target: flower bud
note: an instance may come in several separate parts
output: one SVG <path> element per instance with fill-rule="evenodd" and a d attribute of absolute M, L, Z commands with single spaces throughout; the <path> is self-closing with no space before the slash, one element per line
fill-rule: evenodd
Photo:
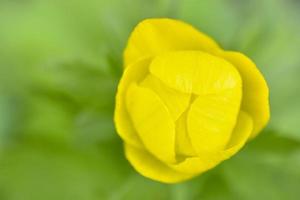
<path fill-rule="evenodd" d="M 119 84 L 116 98 L 115 119 L 116 128 L 124 143 L 126 157 L 135 169 L 143 175 L 155 180 L 168 183 L 175 183 L 188 179 L 205 172 L 236 153 L 250 139 L 256 136 L 269 121 L 268 87 L 262 75 L 251 60 L 241 53 L 224 51 L 210 38 L 187 24 L 176 20 L 166 19 L 149 19 L 140 23 L 131 34 L 124 55 L 125 70 Z"/>

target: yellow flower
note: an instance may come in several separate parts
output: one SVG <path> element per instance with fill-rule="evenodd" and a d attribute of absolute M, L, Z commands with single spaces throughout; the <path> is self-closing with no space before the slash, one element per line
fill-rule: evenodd
<path fill-rule="evenodd" d="M 236 52 L 224 51 L 209 37 L 198 31 L 191 26 L 180 21 L 169 19 L 148 19 L 141 22 L 134 30 L 130 37 L 124 55 L 125 70 L 119 84 L 116 98 L 115 121 L 117 131 L 124 142 L 126 157 L 137 171 L 148 178 L 167 183 L 175 183 L 188 179 L 205 172 L 236 153 L 250 139 L 256 136 L 268 122 L 269 116 L 268 87 L 262 75 L 252 61 L 243 54 Z"/>

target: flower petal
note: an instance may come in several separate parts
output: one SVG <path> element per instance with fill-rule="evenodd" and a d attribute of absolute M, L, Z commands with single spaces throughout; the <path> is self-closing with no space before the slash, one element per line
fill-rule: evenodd
<path fill-rule="evenodd" d="M 163 161 L 168 163 L 172 163 L 176 162 L 175 149 L 175 125 L 170 114 L 167 109 L 167 108 L 156 94 L 151 90 L 146 88 L 140 87 L 133 83 L 128 89 L 126 99 L 126 103 L 129 114 L 136 130 L 146 149 L 159 159 Z"/>
<path fill-rule="evenodd" d="M 156 57 L 150 64 L 150 73 L 157 77 L 168 86 L 185 93 L 193 93 L 197 95 L 202 95 L 213 94 L 225 90 L 231 90 L 232 88 L 241 87 L 241 79 L 239 73 L 232 64 L 221 58 L 199 51 L 178 51 L 176 52 L 170 52 Z"/>
<path fill-rule="evenodd" d="M 184 112 L 176 122 L 176 144 L 175 149 L 177 156 L 178 160 L 181 160 L 186 158 L 187 157 L 192 157 L 196 156 L 196 153 L 191 144 L 190 137 L 189 139 L 187 128 L 187 112 Z"/>
<path fill-rule="evenodd" d="M 252 132 L 253 128 L 253 121 L 250 115 L 243 111 L 240 111 L 236 126 L 235 127 L 232 134 L 231 138 L 227 145 L 227 147 L 223 152 L 223 159 L 226 159 L 230 157 L 242 148 L 247 141 Z"/>
<path fill-rule="evenodd" d="M 139 147 L 143 146 L 133 126 L 129 116 L 128 111 L 125 104 L 125 98 L 127 89 L 130 84 L 136 82 L 143 80 L 148 72 L 149 62 L 150 64 L 150 59 L 142 59 L 132 64 L 130 68 L 126 68 L 120 81 L 118 86 L 118 90 L 116 96 L 116 104 L 114 116 L 115 123 L 117 131 L 117 132 L 126 143 Z"/>
<path fill-rule="evenodd" d="M 145 79 L 140 85 L 143 87 L 149 88 L 155 92 L 165 104 L 168 108 L 169 111 L 172 116 L 174 121 L 176 121 L 183 112 L 188 108 L 191 95 L 186 93 L 182 93 L 171 88 L 166 86 L 164 83 L 154 76 L 150 74 L 145 78 Z"/>
<path fill-rule="evenodd" d="M 226 90 L 222 92 L 216 94 L 200 96 L 195 100 L 191 106 L 190 110 L 188 114 L 187 125 L 188 129 L 188 133 L 191 139 L 192 144 L 196 151 L 200 154 L 204 152 L 216 152 L 224 149 L 230 138 L 234 127 L 236 123 L 237 117 L 239 111 L 241 98 L 241 91 L 237 88 L 234 90 Z"/>
<path fill-rule="evenodd" d="M 133 167 L 142 175 L 151 179 L 166 183 L 176 183 L 187 179 L 192 177 L 192 175 L 175 171 L 157 159 L 145 150 L 136 148 L 132 146 L 125 143 L 125 153 L 127 158 L 130 162 Z"/>
<path fill-rule="evenodd" d="M 266 125 L 269 120 L 270 116 L 269 99 L 269 92 L 267 84 L 263 77 L 261 73 L 253 62 L 243 54 L 236 52 L 224 52 L 223 57 L 233 64 L 239 72 L 242 78 L 243 82 L 243 98 L 241 106 L 241 109 L 244 110 L 252 116 L 254 124 L 254 128 L 250 138 L 255 137 Z"/>
<path fill-rule="evenodd" d="M 146 56 L 155 56 L 167 51 L 188 50 L 202 50 L 208 52 L 216 52 L 219 48 L 217 44 L 211 38 L 195 29 L 190 25 L 180 21 L 171 19 L 146 19 L 137 25 L 130 37 L 126 48 L 124 54 L 125 66 L 127 66 L 131 63 L 137 60 Z"/>
<path fill-rule="evenodd" d="M 209 153 L 205 153 L 198 155 L 198 157 L 187 158 L 186 160 L 180 163 L 172 165 L 168 165 L 173 169 L 183 173 L 187 173 L 196 175 L 206 171 L 214 167 L 222 161 L 227 159 L 233 155 L 243 147 L 251 133 L 253 128 L 253 123 L 251 117 L 246 112 L 240 111 L 238 119 L 230 140 L 227 145 L 226 149 L 217 152 Z"/>
<path fill-rule="evenodd" d="M 198 175 L 214 167 L 222 161 L 222 157 L 219 155 L 221 154 L 213 153 L 209 154 L 205 154 L 201 155 L 202 156 L 186 158 L 183 162 L 171 165 L 168 166 L 172 168 L 172 169 L 178 172 L 190 174 L 194 176 Z"/>

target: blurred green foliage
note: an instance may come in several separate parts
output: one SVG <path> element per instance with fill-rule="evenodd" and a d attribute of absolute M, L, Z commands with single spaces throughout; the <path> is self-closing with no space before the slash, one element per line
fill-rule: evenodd
<path fill-rule="evenodd" d="M 106 0 L 0 0 L 0 200 L 97 200 L 101 199 L 116 200 L 152 199 L 192 200 L 196 199 L 215 200 L 232 199 L 251 200 L 255 199 L 290 200 L 300 199 L 300 133 L 299 129 L 300 111 L 300 36 L 300 1 L 293 0 Z M 226 49 L 244 52 L 256 62 L 268 81 L 270 87 L 272 119 L 269 125 L 259 137 L 248 144 L 239 154 L 212 170 L 190 181 L 174 185 L 161 184 L 144 178 L 135 172 L 124 158 L 121 141 L 115 133 L 113 122 L 114 98 L 117 84 L 122 72 L 122 52 L 129 34 L 133 27 L 141 20 L 150 17 L 173 17 L 190 23 L 214 38 Z"/>

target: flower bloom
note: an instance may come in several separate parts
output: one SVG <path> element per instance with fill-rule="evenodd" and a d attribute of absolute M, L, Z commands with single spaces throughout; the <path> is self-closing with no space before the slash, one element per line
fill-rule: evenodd
<path fill-rule="evenodd" d="M 180 21 L 169 19 L 147 19 L 138 24 L 130 36 L 124 55 L 125 70 L 119 84 L 116 98 L 115 121 L 117 131 L 124 142 L 126 157 L 137 171 L 148 178 L 167 183 L 176 183 L 193 177 L 210 169 L 239 151 L 246 142 L 257 135 L 267 123 L 269 119 L 268 87 L 262 75 L 252 61 L 241 53 L 223 50 L 209 37 L 198 31 L 191 26 Z"/>

